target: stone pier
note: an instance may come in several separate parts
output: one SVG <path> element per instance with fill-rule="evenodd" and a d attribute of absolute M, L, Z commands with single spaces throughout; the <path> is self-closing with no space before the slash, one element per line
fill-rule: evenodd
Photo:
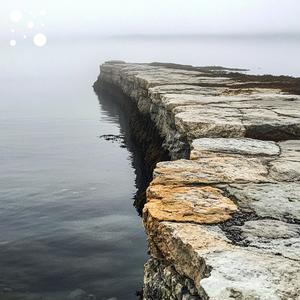
<path fill-rule="evenodd" d="M 153 180 L 147 190 L 147 201 L 143 210 L 144 227 L 148 237 L 151 258 L 145 265 L 144 288 L 144 300 L 171 299 L 185 300 L 208 299 L 218 300 L 235 299 L 243 300 L 258 299 L 268 300 L 285 299 L 300 299 L 300 93 L 300 80 L 292 77 L 254 76 L 237 73 L 220 67 L 195 67 L 170 64 L 131 64 L 113 60 L 102 65 L 97 85 L 120 89 L 135 103 L 140 113 L 149 116 L 163 139 L 163 148 L 169 151 L 172 160 L 158 163 L 154 171 Z"/>

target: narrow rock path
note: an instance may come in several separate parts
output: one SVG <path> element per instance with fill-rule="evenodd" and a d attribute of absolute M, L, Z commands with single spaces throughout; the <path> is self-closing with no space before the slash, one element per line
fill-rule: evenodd
<path fill-rule="evenodd" d="M 300 299 L 300 114 L 300 96 L 296 94 L 299 90 L 299 79 L 287 77 L 253 76 L 236 73 L 226 69 L 204 68 L 166 64 L 129 64 L 117 61 L 102 64 L 98 84 L 120 89 L 134 101 L 141 113 L 149 116 L 164 139 L 163 147 L 169 151 L 172 161 L 158 163 L 154 173 L 154 178 L 147 191 L 147 202 L 143 211 L 144 226 L 148 237 L 151 258 L 145 266 L 145 278 L 144 299 L 212 299 L 216 300 L 237 299 Z"/>

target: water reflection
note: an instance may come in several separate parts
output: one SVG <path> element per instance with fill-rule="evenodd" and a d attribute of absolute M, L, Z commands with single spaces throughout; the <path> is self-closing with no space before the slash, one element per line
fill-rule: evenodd
<path fill-rule="evenodd" d="M 21 102 L 25 97 L 28 104 L 33 107 L 32 114 L 16 115 L 12 106 L 9 118 L 1 119 L 0 134 L 1 141 L 0 154 L 1 173 L 0 178 L 0 300 L 61 300 L 76 299 L 93 300 L 118 299 L 131 300 L 136 298 L 136 291 L 141 290 L 143 278 L 143 265 L 146 260 L 147 245 L 141 219 L 132 205 L 136 191 L 135 184 L 135 172 L 130 162 L 136 160 L 134 151 L 127 150 L 135 148 L 133 139 L 129 141 L 123 127 L 118 107 L 107 108 L 103 103 L 110 100 L 102 99 L 100 110 L 95 95 L 91 89 L 89 79 L 80 74 L 74 80 L 76 84 L 69 85 L 69 74 L 73 74 L 72 68 L 66 63 L 63 78 L 56 78 L 53 74 L 49 74 L 48 86 L 40 86 L 36 78 L 29 78 L 25 84 L 35 89 L 35 93 L 21 89 L 24 80 L 15 80 L 21 91 L 15 97 Z M 71 105 L 70 98 L 79 112 L 70 116 L 68 111 L 61 110 L 59 118 L 53 115 L 49 108 Z M 120 147 L 119 141 L 112 143 L 98 137 L 105 134 L 122 135 L 127 148 Z M 55 89 L 57 81 L 65 83 L 64 89 Z M 5 98 L 10 100 L 11 94 L 6 93 Z M 39 104 L 43 96 L 43 105 Z M 38 117 L 40 110 L 43 117 Z"/>
<path fill-rule="evenodd" d="M 91 121 L 77 119 L 67 120 L 62 119 L 48 122 L 42 119 L 24 120 L 16 120 L 5 127 L 5 148 L 1 148 L 3 172 L 0 176 L 1 181 L 0 216 L 0 300 L 52 300 L 81 299 L 88 300 L 120 299 L 124 300 L 137 298 L 136 292 L 141 290 L 143 278 L 143 265 L 146 259 L 147 246 L 141 219 L 132 207 L 133 203 L 140 214 L 145 200 L 145 189 L 151 179 L 152 169 L 157 161 L 168 159 L 168 155 L 160 151 L 162 141 L 148 119 L 140 116 L 135 107 L 121 93 L 102 91 L 99 95 L 101 121 L 100 126 Z"/>
<path fill-rule="evenodd" d="M 104 85 L 97 81 L 94 86 L 95 90 L 98 95 L 100 105 L 102 110 L 106 112 L 110 117 L 117 118 L 120 125 L 121 136 L 115 135 L 105 135 L 100 137 L 113 142 L 118 141 L 122 138 L 121 146 L 126 147 L 131 154 L 132 164 L 136 174 L 135 183 L 137 189 L 134 204 L 140 216 L 146 199 L 145 194 L 146 189 L 152 179 L 153 170 L 157 162 L 162 161 L 169 160 L 170 158 L 167 151 L 163 151 L 162 145 L 163 141 L 155 127 L 150 119 L 148 115 L 141 115 L 136 106 L 131 99 L 126 96 L 116 87 L 108 85 Z"/>

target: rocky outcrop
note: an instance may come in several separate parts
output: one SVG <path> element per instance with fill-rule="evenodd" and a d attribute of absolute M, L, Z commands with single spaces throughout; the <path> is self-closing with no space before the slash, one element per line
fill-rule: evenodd
<path fill-rule="evenodd" d="M 128 64 L 121 62 L 109 62 L 102 65 L 98 84 L 120 88 L 136 105 L 141 113 L 149 116 L 164 141 L 162 146 L 169 151 L 173 161 L 159 162 L 154 171 L 154 177 L 147 191 L 147 200 L 143 212 L 144 225 L 148 238 L 151 257 L 145 266 L 144 299 L 212 299 L 216 300 L 237 299 L 300 299 L 300 140 L 300 96 L 286 93 L 286 81 L 291 86 L 292 78 L 273 77 L 261 78 L 233 74 L 225 70 L 186 67 L 158 64 Z"/>
<path fill-rule="evenodd" d="M 197 156 L 193 150 L 193 160 L 180 160 L 159 163 L 155 171 L 155 177 L 148 190 L 148 201 L 144 209 L 144 224 L 150 240 L 153 255 L 172 264 L 178 272 L 192 279 L 202 299 L 296 299 L 300 292 L 299 278 L 300 264 L 300 228 L 299 223 L 300 185 L 299 181 L 300 169 L 296 162 L 287 173 L 287 168 L 291 161 L 297 161 L 300 157 L 289 156 L 283 145 L 287 143 L 257 142 L 266 146 L 262 149 L 252 147 L 253 140 L 241 139 L 240 148 L 237 143 L 239 139 L 210 139 L 205 139 L 201 148 L 201 140 L 197 141 Z M 300 141 L 293 141 L 295 152 L 300 146 Z M 224 148 L 221 147 L 220 141 L 224 141 Z"/>

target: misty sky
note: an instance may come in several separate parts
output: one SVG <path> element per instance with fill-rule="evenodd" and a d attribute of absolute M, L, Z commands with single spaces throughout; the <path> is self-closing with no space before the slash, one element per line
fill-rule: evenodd
<path fill-rule="evenodd" d="M 36 25 L 34 30 L 43 30 L 49 34 L 61 36 L 74 34 L 83 35 L 112 35 L 145 34 L 200 34 L 247 33 L 300 32 L 300 0 L 294 0 L 106 0 L 14 0 L 0 0 L 0 35 L 7 35 L 14 26 L 25 32 L 26 24 L 33 19 Z M 9 17 L 10 12 L 15 9 L 21 10 L 24 14 L 22 21 L 17 24 L 11 24 Z M 38 13 L 43 9 L 47 11 L 47 15 L 42 17 Z M 39 28 L 42 24 L 43 28 Z"/>

